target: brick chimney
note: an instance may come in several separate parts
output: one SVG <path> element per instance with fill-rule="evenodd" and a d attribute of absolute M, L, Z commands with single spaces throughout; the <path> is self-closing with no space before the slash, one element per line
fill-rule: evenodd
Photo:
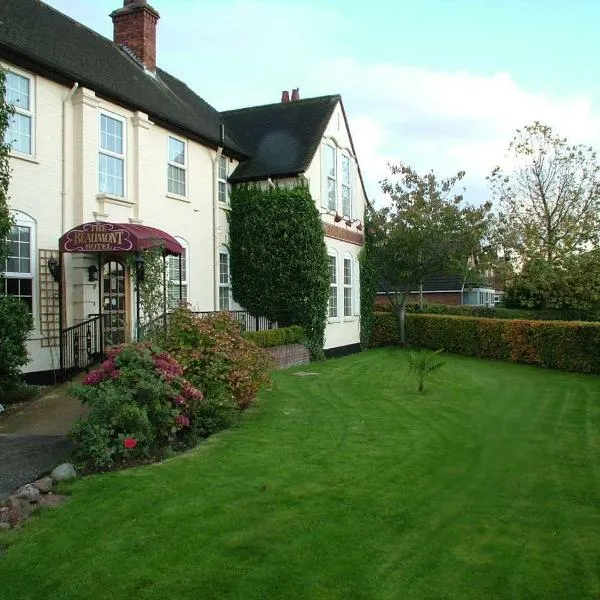
<path fill-rule="evenodd" d="M 296 101 L 300 100 L 299 88 L 294 88 L 292 91 L 291 99 L 292 101 Z"/>
<path fill-rule="evenodd" d="M 281 99 L 281 103 L 289 103 L 290 101 L 290 96 L 289 91 L 285 90 L 282 93 Z"/>
<path fill-rule="evenodd" d="M 158 12 L 148 4 L 146 0 L 124 0 L 123 8 L 114 11 L 110 14 L 114 25 L 114 42 L 119 45 L 123 45 L 133 52 L 148 70 L 152 72 L 156 72 L 156 37 L 157 23 L 160 17 Z"/>

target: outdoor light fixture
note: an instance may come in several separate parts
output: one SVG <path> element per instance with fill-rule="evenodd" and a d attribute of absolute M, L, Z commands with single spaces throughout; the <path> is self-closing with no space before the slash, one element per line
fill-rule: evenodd
<path fill-rule="evenodd" d="M 347 227 L 351 227 L 353 223 L 353 222 L 350 218 L 349 216 L 348 218 L 345 222 L 345 223 Z"/>
<path fill-rule="evenodd" d="M 88 269 L 88 281 L 90 282 L 94 282 L 98 281 L 98 268 L 96 265 L 92 264 L 93 265 L 88 266 L 87 271 Z"/>
<path fill-rule="evenodd" d="M 358 226 L 357 224 L 356 228 L 358 231 L 362 231 L 363 230 L 363 226 L 361 221 L 359 220 L 361 219 L 357 219 L 358 221 Z"/>
<path fill-rule="evenodd" d="M 336 209 L 331 209 L 325 212 L 325 214 L 329 214 L 334 216 L 334 222 L 338 223 L 338 222 L 342 221 L 344 217 L 338 213 Z"/>
<path fill-rule="evenodd" d="M 135 256 L 136 277 L 139 282 L 144 282 L 144 264 L 145 262 L 143 256 L 138 252 Z"/>
<path fill-rule="evenodd" d="M 54 281 L 56 282 L 60 282 L 61 275 L 61 271 L 59 261 L 55 258 L 50 258 L 47 262 L 47 267 L 51 274 Z"/>

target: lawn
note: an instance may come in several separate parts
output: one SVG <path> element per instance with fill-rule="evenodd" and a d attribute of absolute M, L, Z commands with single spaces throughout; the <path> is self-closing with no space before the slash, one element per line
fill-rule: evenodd
<path fill-rule="evenodd" d="M 452 356 L 423 396 L 417 395 L 407 375 L 407 355 L 399 349 L 381 349 L 308 367 L 316 376 L 293 377 L 294 369 L 275 374 L 273 390 L 264 392 L 241 426 L 213 438 L 194 451 L 152 467 L 82 479 L 66 488 L 72 497 L 64 507 L 46 512 L 26 525 L 0 559 L 0 598 L 65 600 L 100 599 L 270 599 L 343 600 L 533 599 L 588 600 L 600 598 L 600 378 Z"/>

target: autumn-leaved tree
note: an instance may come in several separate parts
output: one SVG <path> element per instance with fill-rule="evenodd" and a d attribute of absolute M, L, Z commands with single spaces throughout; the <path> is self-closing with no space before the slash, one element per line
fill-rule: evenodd
<path fill-rule="evenodd" d="M 464 178 L 464 171 L 444 180 L 438 180 L 432 171 L 422 177 L 407 165 L 401 163 L 397 165 L 390 165 L 390 176 L 381 182 L 383 192 L 387 197 L 386 205 L 378 210 L 373 210 L 370 216 L 372 227 L 372 251 L 380 286 L 392 304 L 399 322 L 401 342 L 405 344 L 405 308 L 409 293 L 417 289 L 427 278 L 437 275 L 464 273 L 468 267 L 470 257 L 481 256 L 489 227 L 491 204 L 487 203 L 478 207 L 465 203 L 462 194 L 456 191 L 457 184 Z"/>
<path fill-rule="evenodd" d="M 554 264 L 559 264 L 572 255 L 598 246 L 600 231 L 600 167 L 595 152 L 588 146 L 568 144 L 566 140 L 555 134 L 550 127 L 537 121 L 530 125 L 518 130 L 509 147 L 510 169 L 496 167 L 489 178 L 490 186 L 499 210 L 499 236 L 502 246 L 523 264 L 531 260 L 542 259 Z"/>

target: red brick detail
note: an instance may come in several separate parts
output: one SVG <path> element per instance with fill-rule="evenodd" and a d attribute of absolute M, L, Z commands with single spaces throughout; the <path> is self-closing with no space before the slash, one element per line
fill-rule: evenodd
<path fill-rule="evenodd" d="M 326 236 L 328 237 L 345 241 L 362 246 L 364 245 L 364 238 L 363 234 L 358 232 L 349 230 L 349 229 L 330 224 L 323 223 L 323 228 Z"/>
<path fill-rule="evenodd" d="M 277 364 L 278 368 L 284 368 L 296 365 L 304 365 L 310 363 L 310 354 L 308 349 L 301 344 L 288 344 L 290 345 L 278 346 L 265 349 L 274 359 Z"/>
<path fill-rule="evenodd" d="M 159 14 L 150 6 L 146 4 L 146 0 L 133 0 L 125 3 L 124 8 L 114 11 L 111 16 L 114 24 L 114 43 L 125 46 L 132 51 L 148 70 L 154 72 L 156 68 L 156 33 Z"/>

